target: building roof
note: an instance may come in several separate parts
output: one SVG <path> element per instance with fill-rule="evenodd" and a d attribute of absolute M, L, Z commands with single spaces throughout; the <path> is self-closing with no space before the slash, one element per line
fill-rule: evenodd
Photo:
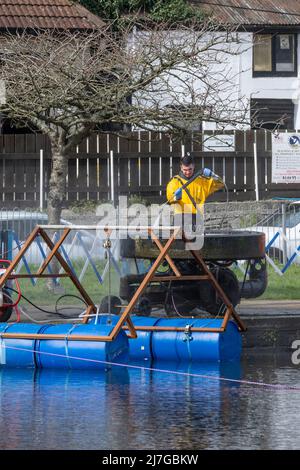
<path fill-rule="evenodd" d="M 91 13 L 81 5 L 75 3 L 70 0 L 0 0 L 0 29 L 10 30 L 31 28 L 38 29 L 85 30 L 103 27 L 104 23 L 99 17 Z"/>
<path fill-rule="evenodd" d="M 192 0 L 191 3 L 201 6 L 202 9 L 211 15 L 215 16 L 220 21 L 228 24 L 250 26 L 292 26 L 300 26 L 300 0 Z"/>

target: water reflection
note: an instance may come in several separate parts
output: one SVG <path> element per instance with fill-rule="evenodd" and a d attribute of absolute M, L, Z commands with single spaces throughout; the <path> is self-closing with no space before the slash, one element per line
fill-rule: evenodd
<path fill-rule="evenodd" d="M 217 448 L 297 448 L 299 443 L 300 415 L 300 393 L 275 390 L 250 386 L 238 380 L 242 379 L 281 382 L 289 380 L 289 383 L 297 381 L 296 371 L 285 366 L 247 360 L 243 363 L 198 365 L 157 363 L 148 365 L 153 369 L 140 368 L 114 367 L 107 372 L 95 371 L 15 369 L 1 368 L 0 373 L 1 426 L 0 449 L 204 449 Z M 233 381 L 224 381 L 219 378 L 233 379 Z M 293 426 L 296 432 L 290 432 Z"/>
<path fill-rule="evenodd" d="M 195 427 L 203 436 L 203 446 L 207 445 L 208 440 L 205 436 L 211 421 L 218 421 L 223 402 L 228 404 L 228 389 L 239 385 L 230 383 L 225 387 L 217 380 L 211 380 L 207 377 L 218 378 L 221 374 L 238 378 L 240 374 L 239 364 L 227 366 L 209 364 L 205 366 L 165 364 L 150 364 L 155 369 L 115 367 L 104 373 L 95 371 L 15 369 L 3 368 L 0 373 L 1 399 L 1 427 L 6 431 L 1 433 L 0 442 L 2 449 L 34 448 L 61 449 L 100 449 L 155 448 L 188 446 L 195 442 Z"/>

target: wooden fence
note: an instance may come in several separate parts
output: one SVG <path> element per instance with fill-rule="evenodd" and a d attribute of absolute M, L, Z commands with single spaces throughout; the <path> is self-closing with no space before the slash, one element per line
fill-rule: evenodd
<path fill-rule="evenodd" d="M 75 149 L 68 161 L 68 172 L 66 180 L 66 194 L 67 206 L 77 201 L 94 200 L 102 201 L 111 199 L 111 177 L 110 152 L 113 151 L 114 196 L 116 200 L 119 195 L 137 195 L 152 202 L 163 202 L 165 195 L 165 187 L 171 176 L 177 173 L 179 168 L 179 160 L 182 150 L 182 142 L 173 142 L 167 134 L 149 132 L 135 132 L 120 137 L 109 134 L 94 134 Z M 235 131 L 235 151 L 214 151 L 202 152 L 201 134 L 194 134 L 184 141 L 185 151 L 192 151 L 197 161 L 197 167 L 208 167 L 225 179 L 231 200 L 255 200 L 257 195 L 255 189 L 254 141 L 256 137 L 257 147 L 257 174 L 259 199 L 268 199 L 275 196 L 286 197 L 300 197 L 300 184 L 275 184 L 271 182 L 271 134 L 267 131 Z M 40 150 L 44 152 L 44 200 L 46 204 L 51 167 L 51 153 L 48 138 L 40 134 L 0 135 L 0 200 L 3 207 L 39 207 L 40 197 Z M 226 193 L 222 191 L 210 197 L 210 201 L 225 201 Z"/>

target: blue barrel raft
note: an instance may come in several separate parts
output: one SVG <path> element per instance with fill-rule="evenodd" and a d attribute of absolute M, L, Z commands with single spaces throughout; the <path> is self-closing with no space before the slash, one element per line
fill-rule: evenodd
<path fill-rule="evenodd" d="M 232 361 L 240 359 L 241 351 L 241 335 L 234 321 L 229 321 L 225 332 L 193 331 L 192 328 L 221 328 L 223 319 L 163 318 L 132 316 L 132 321 L 136 328 L 138 337 L 134 339 L 128 339 L 125 330 L 121 330 L 113 341 L 100 341 L 76 339 L 72 340 L 72 336 L 108 336 L 120 317 L 116 315 L 104 314 L 86 324 L 65 324 L 55 325 L 51 324 L 41 325 L 22 323 L 9 324 L 5 323 L 0 324 L 1 358 L 0 364 L 15 367 L 27 367 L 73 369 L 108 369 L 112 363 L 122 363 L 146 361 L 185 362 L 195 363 Z M 3 333 L 20 334 L 38 334 L 61 335 L 62 339 L 53 337 L 37 339 L 3 337 Z M 151 327 L 174 328 L 181 328 L 181 331 L 175 330 L 151 330 Z M 138 330 L 139 327 L 149 327 L 149 330 Z"/>
<path fill-rule="evenodd" d="M 242 347 L 242 342 L 241 335 L 236 324 L 232 321 L 229 321 L 224 332 L 197 332 L 189 331 L 189 327 L 193 328 L 220 328 L 224 319 L 200 318 L 202 319 L 186 318 L 161 318 L 153 317 L 131 316 L 131 320 L 136 328 L 140 326 L 175 327 L 183 328 L 187 331 L 137 331 L 138 338 L 129 340 L 129 356 L 131 360 L 138 361 L 143 360 L 172 361 L 176 362 L 185 361 L 195 362 L 228 361 L 234 361 L 240 359 Z M 104 314 L 99 316 L 97 321 L 102 324 L 116 324 L 119 318 L 117 315 L 108 315 Z"/>
<path fill-rule="evenodd" d="M 69 324 L 53 325 L 49 324 L 41 326 L 41 325 L 23 323 L 11 324 L 4 323 L 0 324 L 1 351 L 1 364 L 6 366 L 17 367 L 57 368 L 90 369 L 108 369 L 112 363 L 120 362 L 124 363 L 128 362 L 128 339 L 126 333 L 121 330 L 114 341 L 105 341 L 69 340 L 72 335 L 88 335 L 108 336 L 111 331 L 111 326 L 95 324 L 79 324 L 73 325 Z M 2 333 L 29 334 L 61 334 L 65 336 L 65 339 L 35 339 L 5 338 L 1 337 Z"/>

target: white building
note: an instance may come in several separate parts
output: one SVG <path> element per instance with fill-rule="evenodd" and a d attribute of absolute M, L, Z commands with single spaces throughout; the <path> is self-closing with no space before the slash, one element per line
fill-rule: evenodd
<path fill-rule="evenodd" d="M 231 57 L 230 65 L 232 72 L 237 78 L 236 84 L 239 96 L 249 98 L 251 107 L 252 127 L 262 127 L 272 129 L 277 125 L 280 129 L 300 129 L 300 111 L 299 107 L 300 93 L 300 0 L 238 0 L 227 0 L 221 1 L 211 0 L 203 1 L 199 0 L 191 2 L 198 5 L 210 15 L 214 16 L 220 22 L 237 27 L 242 43 L 252 45 L 245 48 L 244 52 L 239 55 Z M 212 129 L 216 127 L 211 123 L 203 123 L 203 129 Z M 255 116 L 255 110 L 259 110 Z"/>

